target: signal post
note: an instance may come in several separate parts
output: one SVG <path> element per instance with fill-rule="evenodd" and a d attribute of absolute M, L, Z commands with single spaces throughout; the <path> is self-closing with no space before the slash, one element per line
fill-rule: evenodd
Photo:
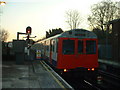
<path fill-rule="evenodd" d="M 31 33 L 32 29 L 29 25 L 26 29 L 26 33 L 18 32 L 17 33 L 17 40 L 13 40 L 13 48 L 15 55 L 16 60 L 16 64 L 24 64 L 24 62 L 26 54 L 25 55 L 26 51 L 25 53 L 25 47 L 29 48 L 28 47 L 28 44 L 30 42 L 30 38 L 29 40 Z M 26 41 L 24 40 L 19 40 L 19 36 L 20 34 L 25 35 L 27 35 L 27 37 Z M 26 42 L 27 40 L 28 42 L 27 44 Z M 28 48 L 27 50 L 29 51 Z M 27 56 L 27 58 L 28 58 L 28 57 Z"/>

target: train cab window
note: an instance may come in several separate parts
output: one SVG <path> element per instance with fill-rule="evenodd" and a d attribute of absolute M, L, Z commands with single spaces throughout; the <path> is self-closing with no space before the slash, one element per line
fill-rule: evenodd
<path fill-rule="evenodd" d="M 88 40 L 86 42 L 86 54 L 96 54 L 96 41 Z"/>
<path fill-rule="evenodd" d="M 78 43 L 78 54 L 83 54 L 83 41 L 79 40 Z"/>
<path fill-rule="evenodd" d="M 65 54 L 74 54 L 75 49 L 74 51 L 75 47 L 75 41 L 73 40 L 63 40 L 62 48 L 63 46 L 62 51 L 62 53 Z"/>

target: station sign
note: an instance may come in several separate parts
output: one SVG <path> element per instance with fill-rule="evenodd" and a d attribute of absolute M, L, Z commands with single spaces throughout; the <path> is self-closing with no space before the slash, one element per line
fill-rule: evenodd
<path fill-rule="evenodd" d="M 36 59 L 41 59 L 41 50 L 36 50 Z"/>

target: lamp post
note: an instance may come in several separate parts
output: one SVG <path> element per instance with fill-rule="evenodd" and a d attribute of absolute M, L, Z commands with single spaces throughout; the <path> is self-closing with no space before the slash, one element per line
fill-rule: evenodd
<path fill-rule="evenodd" d="M 1 11 L 3 11 L 2 8 L 2 7 L 6 5 L 6 2 L 2 1 L 0 1 L 0 31 L 1 29 L 1 16 L 3 12 Z"/>
<path fill-rule="evenodd" d="M 1 10 L 2 12 L 1 6 L 3 6 L 7 3 L 3 1 L 0 1 L 0 35 L 1 33 Z M 2 52 L 1 54 L 2 49 L 1 44 L 2 46 L 1 40 L 0 43 L 0 57 L 2 57 Z M 2 60 L 1 62 L 2 58 L 0 58 L 1 59 L 0 61 L 0 65 L 1 67 Z M 1 88 L 2 86 L 2 84 L 0 83 L 0 89 L 3 89 Z M 0 72 L 1 73 L 1 72 L 2 71 L 0 67 Z M 0 73 L 0 77 L 2 77 L 2 73 L 1 75 Z M 1 39 L 1 35 L 0 37 Z M 1 79 L 0 81 L 1 82 Z"/>
<path fill-rule="evenodd" d="M 107 27 L 106 30 L 106 50 L 105 48 L 106 53 L 106 57 L 104 58 L 108 59 L 108 45 L 109 37 L 108 39 L 109 35 L 109 29 L 110 25 L 108 21 L 107 23 L 103 24 L 104 25 Z"/>

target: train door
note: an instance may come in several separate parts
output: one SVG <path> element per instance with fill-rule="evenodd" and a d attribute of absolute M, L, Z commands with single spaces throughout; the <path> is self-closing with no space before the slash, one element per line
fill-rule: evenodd
<path fill-rule="evenodd" d="M 60 40 L 61 44 L 59 50 L 60 52 L 61 50 L 60 55 L 60 62 L 59 63 L 60 67 L 64 68 L 65 67 L 67 69 L 76 67 L 75 66 L 75 59 L 76 55 L 74 54 L 76 54 L 75 49 L 76 51 L 76 44 L 75 46 L 76 42 L 76 40 L 77 39 L 73 38 L 68 39 L 70 38 L 64 38 Z"/>
<path fill-rule="evenodd" d="M 44 57 L 46 60 L 46 41 L 44 41 Z"/>
<path fill-rule="evenodd" d="M 52 41 L 52 55 L 51 56 L 52 60 L 52 64 L 53 66 L 57 66 L 57 41 L 58 40 L 54 39 Z"/>
<path fill-rule="evenodd" d="M 50 40 L 50 53 L 49 60 L 52 65 L 52 40 Z"/>
<path fill-rule="evenodd" d="M 76 62 L 76 67 L 81 67 L 82 65 L 81 61 L 82 62 L 84 60 L 85 56 L 85 50 L 86 46 L 85 48 L 85 43 L 83 39 L 77 39 L 76 42 L 77 42 L 76 45 L 77 49 L 76 47 L 76 60 L 75 64 Z"/>
<path fill-rule="evenodd" d="M 49 63 L 50 61 L 49 62 L 49 57 L 50 53 L 49 55 L 50 51 L 49 53 L 49 46 L 50 48 L 49 44 L 49 40 L 47 40 L 46 43 L 46 59 Z"/>
<path fill-rule="evenodd" d="M 86 61 L 86 55 L 85 52 L 86 54 L 85 48 L 86 48 L 85 44 L 86 44 L 84 39 L 78 39 L 76 45 L 77 49 L 76 50 L 76 67 L 83 67 L 83 66 Z"/>

